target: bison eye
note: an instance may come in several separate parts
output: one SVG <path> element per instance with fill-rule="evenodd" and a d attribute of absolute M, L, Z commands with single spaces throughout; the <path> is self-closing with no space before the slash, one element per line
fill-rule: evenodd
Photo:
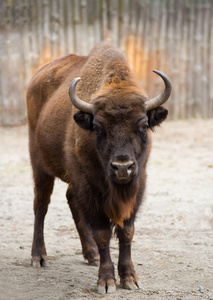
<path fill-rule="evenodd" d="M 148 127 L 148 124 L 144 124 L 141 126 L 139 126 L 138 131 L 141 133 L 145 133 Z"/>
<path fill-rule="evenodd" d="M 93 130 L 95 131 L 96 135 L 101 135 L 105 133 L 105 127 L 103 123 L 104 122 L 99 121 L 101 120 L 95 119 L 93 122 Z"/>
<path fill-rule="evenodd" d="M 141 140 L 145 143 L 147 140 L 147 133 L 148 123 L 147 125 L 146 123 L 138 127 L 138 135 L 139 135 Z"/>

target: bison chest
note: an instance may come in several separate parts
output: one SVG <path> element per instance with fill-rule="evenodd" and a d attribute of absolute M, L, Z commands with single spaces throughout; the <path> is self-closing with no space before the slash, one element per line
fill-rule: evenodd
<path fill-rule="evenodd" d="M 138 197 L 140 194 L 137 188 L 137 184 L 128 184 L 130 185 L 116 187 L 111 185 L 103 175 L 103 174 L 93 172 L 88 176 L 84 173 L 77 175 L 74 180 L 75 184 L 73 186 L 73 194 L 75 199 L 84 210 L 89 222 L 98 217 L 104 216 L 111 220 L 115 224 L 123 226 L 124 220 L 129 219 L 134 212 L 138 205 Z"/>

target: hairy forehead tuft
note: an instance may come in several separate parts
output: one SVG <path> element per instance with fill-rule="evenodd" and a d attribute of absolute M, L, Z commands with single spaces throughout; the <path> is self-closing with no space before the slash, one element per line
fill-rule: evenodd
<path fill-rule="evenodd" d="M 95 114 L 99 113 L 103 113 L 111 115 L 126 115 L 131 114 L 138 111 L 142 113 L 144 112 L 145 114 L 145 108 L 144 103 L 147 99 L 143 96 L 135 93 L 124 94 L 120 93 L 112 94 L 108 93 L 110 94 L 102 95 L 98 96 L 97 98 L 93 99 L 94 111 Z"/>

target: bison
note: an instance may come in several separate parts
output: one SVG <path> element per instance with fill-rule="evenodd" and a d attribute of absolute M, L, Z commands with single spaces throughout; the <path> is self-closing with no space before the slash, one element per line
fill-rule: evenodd
<path fill-rule="evenodd" d="M 47 266 L 47 257 L 43 233 L 44 221 L 53 188 L 55 176 L 68 184 L 66 196 L 81 240 L 83 256 L 91 264 L 99 264 L 98 283 L 98 293 L 111 293 L 116 291 L 114 268 L 110 255 L 110 240 L 114 226 L 119 242 L 118 272 L 123 289 L 138 289 L 138 279 L 131 258 L 131 243 L 134 232 L 134 223 L 136 215 L 143 198 L 146 182 L 146 166 L 151 148 L 151 140 L 150 131 L 166 119 L 168 112 L 162 105 L 169 98 L 172 86 L 169 78 L 161 72 L 154 70 L 163 80 L 165 85 L 164 91 L 158 96 L 149 101 L 131 71 L 126 58 L 120 50 L 107 43 L 100 43 L 92 49 L 88 56 L 80 56 L 73 54 L 56 59 L 40 68 L 32 78 L 27 93 L 27 101 L 29 132 L 29 146 L 34 182 L 34 213 L 35 217 L 32 250 L 32 262 L 34 267 Z"/>

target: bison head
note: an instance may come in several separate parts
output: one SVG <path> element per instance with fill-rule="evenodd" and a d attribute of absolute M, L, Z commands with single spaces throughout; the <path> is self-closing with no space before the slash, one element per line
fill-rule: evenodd
<path fill-rule="evenodd" d="M 148 157 L 149 147 L 149 135 L 148 130 L 161 123 L 167 116 L 168 111 L 161 106 L 169 97 L 171 93 L 171 81 L 166 75 L 159 71 L 154 71 L 164 80 L 165 86 L 164 92 L 155 98 L 147 101 L 138 88 L 128 86 L 114 89 L 110 88 L 100 89 L 94 96 L 91 103 L 86 103 L 78 98 L 75 91 L 76 85 L 80 78 L 75 78 L 72 82 L 69 89 L 69 96 L 74 106 L 80 110 L 74 116 L 76 123 L 83 129 L 94 131 L 96 135 L 96 146 L 99 157 L 104 169 L 107 173 L 108 177 L 113 184 L 128 184 L 136 179 L 140 170 L 146 163 Z"/>

